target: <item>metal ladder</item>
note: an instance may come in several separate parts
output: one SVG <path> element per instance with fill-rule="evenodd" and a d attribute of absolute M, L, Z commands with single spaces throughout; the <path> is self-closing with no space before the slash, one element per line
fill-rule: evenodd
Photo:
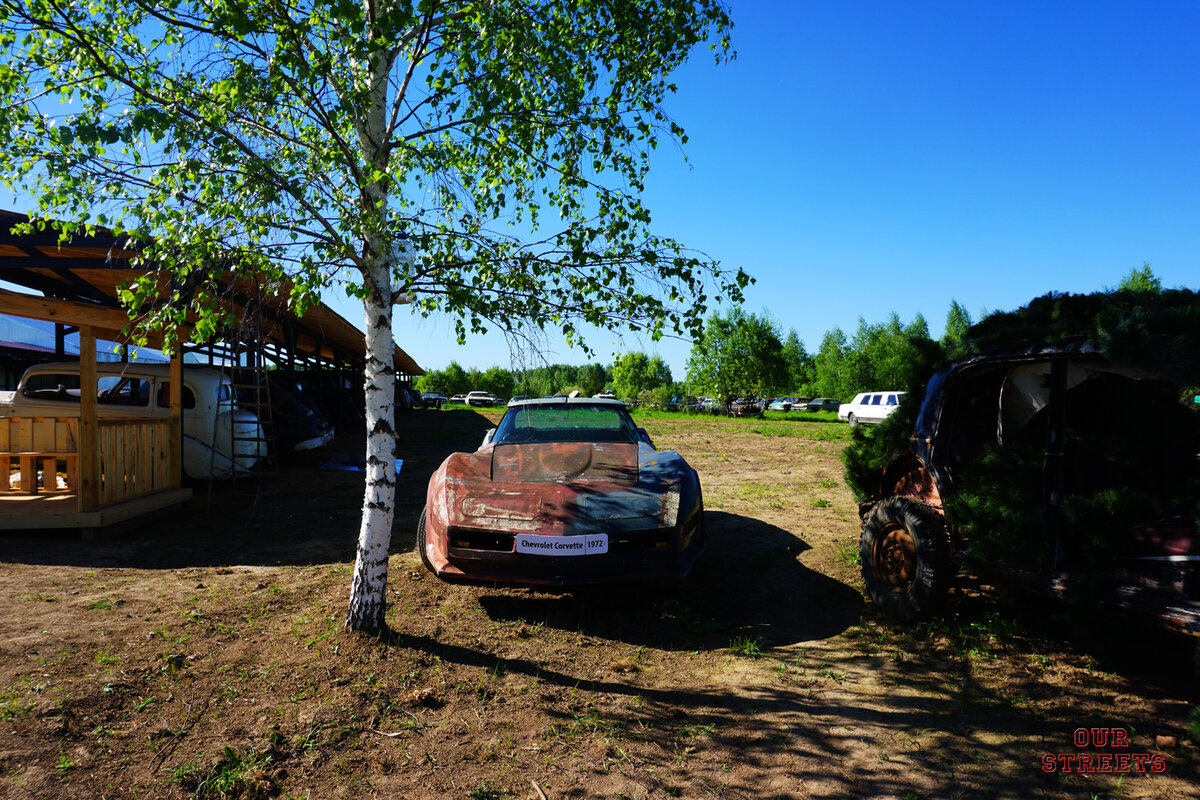
<path fill-rule="evenodd" d="M 230 411 L 229 445 L 231 453 L 236 454 L 240 447 L 258 453 L 260 458 L 249 472 L 234 472 L 235 490 L 238 494 L 254 497 L 252 514 L 257 511 L 263 479 L 278 474 L 278 451 L 273 419 L 267 363 L 264 355 L 261 294 L 256 291 L 245 306 L 240 325 L 228 331 L 225 340 L 225 349 L 230 363 L 222 368 L 231 380 L 229 396 L 220 398 L 217 407 L 217 415 Z M 255 414 L 258 424 L 253 432 L 241 432 L 231 415 L 237 408 Z M 252 447 L 244 447 L 248 442 Z"/>

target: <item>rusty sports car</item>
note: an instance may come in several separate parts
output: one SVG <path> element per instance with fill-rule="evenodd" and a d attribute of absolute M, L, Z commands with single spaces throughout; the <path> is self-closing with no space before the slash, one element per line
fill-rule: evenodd
<path fill-rule="evenodd" d="M 704 545 L 703 505 L 698 475 L 677 452 L 657 451 L 644 429 L 637 427 L 623 403 L 603 398 L 558 398 L 529 399 L 512 405 L 475 453 L 452 453 L 431 477 L 417 532 L 417 549 L 424 564 L 439 578 L 454 581 L 560 586 L 619 580 L 685 576 Z"/>

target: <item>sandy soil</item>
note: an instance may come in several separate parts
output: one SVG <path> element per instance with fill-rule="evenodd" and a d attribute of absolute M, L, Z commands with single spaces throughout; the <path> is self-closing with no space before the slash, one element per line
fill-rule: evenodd
<path fill-rule="evenodd" d="M 947 616 L 908 631 L 890 627 L 862 600 L 855 562 L 858 517 L 838 460 L 847 429 L 822 416 L 804 414 L 781 420 L 649 419 L 645 423 L 661 448 L 678 450 L 700 471 L 705 491 L 709 549 L 683 587 L 620 586 L 565 594 L 446 585 L 426 574 L 411 549 L 426 480 L 448 451 L 474 448 L 497 413 L 414 412 L 401 423 L 403 467 L 390 568 L 390 635 L 374 640 L 342 630 L 361 495 L 361 473 L 319 471 L 324 455 L 291 465 L 259 486 L 200 487 L 185 511 L 104 541 L 8 534 L 0 542 L 0 798 L 546 798 L 986 798 L 1199 797 L 1196 747 L 1187 739 L 1188 713 L 1199 702 L 1192 643 L 1114 625 L 1109 642 L 1074 642 L 1059 608 L 1001 595 L 967 576 Z M 1124 740 L 1074 744 L 1079 728 L 1124 730 Z M 1084 768 L 1130 764 L 1124 775 L 1079 771 Z M 343 457 L 359 450 L 351 439 L 336 446 Z"/>

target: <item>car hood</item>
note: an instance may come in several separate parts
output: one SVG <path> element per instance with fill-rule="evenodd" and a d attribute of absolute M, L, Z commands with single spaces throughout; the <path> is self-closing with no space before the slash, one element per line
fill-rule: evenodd
<path fill-rule="evenodd" d="M 491 477 L 493 481 L 509 483 L 636 484 L 639 475 L 638 458 L 638 445 L 630 443 L 540 443 L 536 444 L 502 444 L 493 446 L 491 456 Z"/>

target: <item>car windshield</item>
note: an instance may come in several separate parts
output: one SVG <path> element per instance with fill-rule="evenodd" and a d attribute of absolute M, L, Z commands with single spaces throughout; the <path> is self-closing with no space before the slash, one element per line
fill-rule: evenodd
<path fill-rule="evenodd" d="M 496 444 L 563 442 L 615 442 L 636 443 L 638 439 L 637 428 L 623 407 L 604 404 L 556 403 L 511 407 L 504 415 L 493 438 Z"/>

